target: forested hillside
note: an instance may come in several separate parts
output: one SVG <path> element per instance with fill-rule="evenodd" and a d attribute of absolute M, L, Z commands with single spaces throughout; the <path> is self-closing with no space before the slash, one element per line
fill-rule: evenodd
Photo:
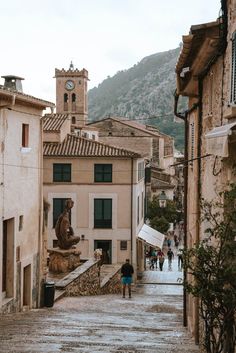
<path fill-rule="evenodd" d="M 89 112 L 89 121 L 99 120 L 109 115 L 124 117 L 157 126 L 161 131 L 174 137 L 177 149 L 183 149 L 183 123 L 175 122 L 173 113 L 174 101 L 173 95 L 175 88 L 175 66 L 181 48 L 177 48 L 165 52 L 154 54 L 143 59 L 128 70 L 120 71 L 115 75 L 106 79 L 97 87 L 92 89 L 88 92 Z"/>

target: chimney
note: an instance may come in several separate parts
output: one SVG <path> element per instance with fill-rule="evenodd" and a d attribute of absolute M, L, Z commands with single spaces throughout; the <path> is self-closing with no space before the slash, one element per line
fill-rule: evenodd
<path fill-rule="evenodd" d="M 22 80 L 24 80 L 25 79 L 17 76 L 12 75 L 9 75 L 5 76 L 0 76 L 5 79 L 4 86 L 6 88 L 23 93 L 22 84 Z"/>

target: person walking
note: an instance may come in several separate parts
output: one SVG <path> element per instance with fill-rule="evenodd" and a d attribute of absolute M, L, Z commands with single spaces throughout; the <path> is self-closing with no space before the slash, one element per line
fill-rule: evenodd
<path fill-rule="evenodd" d="M 129 259 L 126 259 L 126 260 L 125 264 L 122 265 L 121 270 L 122 281 L 123 289 L 123 298 L 125 298 L 126 286 L 127 284 L 128 288 L 129 298 L 131 298 L 131 290 L 132 276 L 134 272 L 133 266 L 130 263 Z"/>
<path fill-rule="evenodd" d="M 172 250 L 171 249 L 170 247 L 167 252 L 168 262 L 168 270 L 172 270 L 172 259 L 174 258 L 174 254 Z"/>
<path fill-rule="evenodd" d="M 181 272 L 183 265 L 183 256 L 182 249 L 179 249 L 177 254 L 178 258 L 178 268 Z"/>
<path fill-rule="evenodd" d="M 165 259 L 164 253 L 160 250 L 158 253 L 159 263 L 159 267 L 160 271 L 163 271 L 163 267 Z"/>

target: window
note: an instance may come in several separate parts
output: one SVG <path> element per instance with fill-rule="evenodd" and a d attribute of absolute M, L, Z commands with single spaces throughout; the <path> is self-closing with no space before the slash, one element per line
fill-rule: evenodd
<path fill-rule="evenodd" d="M 112 199 L 94 199 L 94 228 L 112 228 Z"/>
<path fill-rule="evenodd" d="M 76 119 L 74 115 L 72 118 L 72 124 L 76 124 Z"/>
<path fill-rule="evenodd" d="M 138 181 L 142 179 L 143 177 L 144 179 L 144 162 L 140 162 L 139 164 L 138 162 Z"/>
<path fill-rule="evenodd" d="M 72 111 L 76 111 L 76 94 L 74 93 L 72 93 Z"/>
<path fill-rule="evenodd" d="M 65 207 L 65 203 L 68 198 L 54 198 L 53 201 L 53 227 L 54 229 L 58 218 L 63 211 L 64 211 Z M 71 221 L 71 213 L 70 215 L 70 223 Z"/>
<path fill-rule="evenodd" d="M 127 241 L 120 241 L 120 250 L 127 250 Z"/>
<path fill-rule="evenodd" d="M 71 164 L 53 164 L 53 181 L 56 182 L 71 182 Z"/>
<path fill-rule="evenodd" d="M 140 217 L 139 218 L 140 208 L 140 199 L 138 195 L 137 200 L 137 225 L 139 225 Z"/>
<path fill-rule="evenodd" d="M 19 229 L 18 227 L 19 231 L 22 231 L 23 227 L 23 215 L 20 215 L 19 218 Z"/>
<path fill-rule="evenodd" d="M 231 96 L 230 100 L 232 104 L 233 103 L 236 104 L 236 32 L 234 32 L 232 38 L 232 55 L 231 72 Z"/>
<path fill-rule="evenodd" d="M 141 212 L 141 217 L 144 218 L 144 192 L 142 192 L 142 199 Z"/>
<path fill-rule="evenodd" d="M 22 124 L 22 147 L 29 147 L 29 124 Z"/>
<path fill-rule="evenodd" d="M 112 164 L 95 164 L 94 167 L 94 181 L 97 182 L 112 182 Z"/>
<path fill-rule="evenodd" d="M 64 103 L 68 103 L 68 94 L 66 92 L 64 95 Z"/>
<path fill-rule="evenodd" d="M 68 111 L 68 94 L 66 93 L 64 93 L 64 111 Z"/>

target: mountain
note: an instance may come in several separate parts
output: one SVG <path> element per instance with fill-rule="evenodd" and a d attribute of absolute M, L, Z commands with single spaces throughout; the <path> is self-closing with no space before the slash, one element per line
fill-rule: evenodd
<path fill-rule="evenodd" d="M 176 87 L 175 78 L 175 67 L 180 50 L 180 47 L 175 49 L 164 52 L 154 54 L 146 57 L 129 69 L 117 72 L 113 77 L 109 77 L 96 87 L 88 91 L 89 115 L 89 121 L 94 121 L 99 120 L 109 115 L 123 117 L 156 126 L 162 132 L 175 137 L 175 146 L 179 149 L 183 150 L 184 138 L 184 124 L 181 122 L 175 122 L 173 113 L 174 105 L 174 100 L 173 95 Z M 185 103 L 181 102 L 183 108 Z"/>

